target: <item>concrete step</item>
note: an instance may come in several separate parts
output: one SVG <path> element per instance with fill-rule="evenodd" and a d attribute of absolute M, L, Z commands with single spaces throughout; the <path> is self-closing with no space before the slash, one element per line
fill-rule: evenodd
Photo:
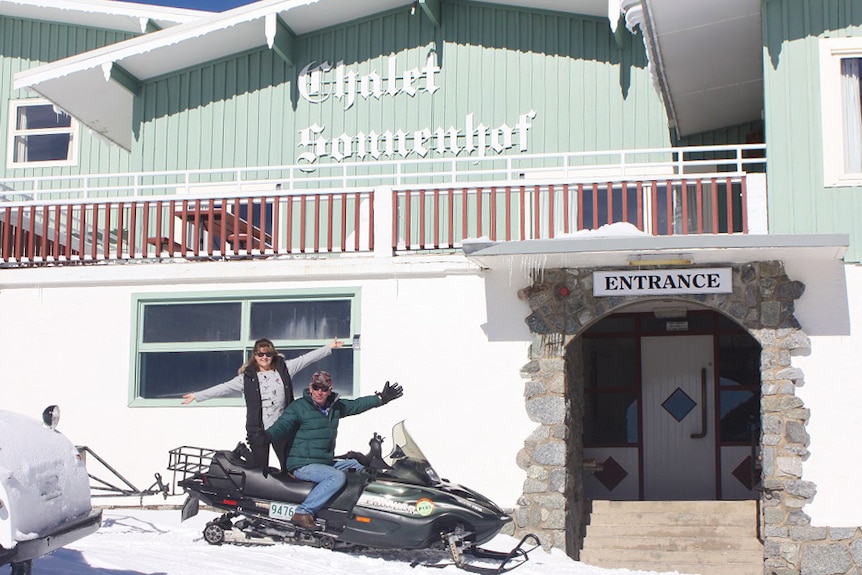
<path fill-rule="evenodd" d="M 686 534 L 682 536 L 668 536 L 667 534 L 622 536 L 614 535 L 600 537 L 588 531 L 589 548 L 585 542 L 584 549 L 620 549 L 676 551 L 720 551 L 729 550 L 762 552 L 762 544 L 755 538 L 732 536 L 716 537 L 707 535 L 693 536 Z"/>
<path fill-rule="evenodd" d="M 673 571 L 703 575 L 763 575 L 763 549 L 756 532 L 757 520 L 756 502 L 703 501 L 641 502 L 594 501 L 580 559 L 583 563 L 609 568 L 657 571 Z"/>
<path fill-rule="evenodd" d="M 598 513 L 608 510 L 617 511 L 623 509 L 627 511 L 640 512 L 666 511 L 671 510 L 684 511 L 692 513 L 703 512 L 711 513 L 720 512 L 725 514 L 756 513 L 756 501 L 747 500 L 741 501 L 623 501 L 595 500 L 591 503 L 593 512 Z"/>
<path fill-rule="evenodd" d="M 692 575 L 763 575 L 764 570 L 761 562 L 756 565 L 745 565 L 741 564 L 725 565 L 686 564 L 677 562 L 669 563 L 664 563 L 643 564 L 639 567 L 633 567 L 627 563 L 619 563 L 612 561 L 608 561 L 601 565 L 603 568 L 610 569 L 646 570 L 658 572 L 674 572 L 679 574 Z M 594 563 L 588 563 L 591 565 L 598 565 Z"/>
<path fill-rule="evenodd" d="M 588 524 L 587 529 L 590 537 L 657 537 L 666 536 L 671 525 L 661 525 L 639 524 L 630 522 L 616 524 L 600 522 Z M 738 538 L 741 533 L 747 533 L 756 540 L 756 526 L 744 525 L 745 532 L 741 531 L 743 526 L 732 525 L 682 525 L 676 530 L 680 536 L 695 537 L 723 537 Z"/>

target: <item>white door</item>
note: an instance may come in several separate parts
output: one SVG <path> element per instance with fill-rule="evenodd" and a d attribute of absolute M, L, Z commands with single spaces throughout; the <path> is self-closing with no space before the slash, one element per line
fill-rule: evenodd
<path fill-rule="evenodd" d="M 689 336 L 643 337 L 641 343 L 643 422 L 643 442 L 644 496 L 646 500 L 702 500 L 715 498 L 715 451 L 713 389 L 713 337 L 708 335 Z"/>

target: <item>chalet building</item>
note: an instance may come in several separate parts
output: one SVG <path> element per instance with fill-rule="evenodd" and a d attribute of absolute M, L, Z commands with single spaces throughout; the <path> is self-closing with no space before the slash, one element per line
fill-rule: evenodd
<path fill-rule="evenodd" d="M 858 452 L 862 404 L 862 270 L 862 8 L 845 0 L 489 0 L 264 0 L 218 14 L 103 0 L 0 0 L 0 391 L 2 409 L 37 415 L 48 403 L 61 406 L 63 431 L 90 447 L 138 487 L 165 471 L 168 450 L 181 444 L 230 449 L 245 436 L 242 398 L 181 405 L 181 395 L 231 379 L 258 337 L 269 337 L 290 358 L 340 338 L 346 345 L 294 379 L 301 390 L 315 369 L 331 371 L 341 395 L 368 395 L 390 380 L 404 385 L 404 399 L 343 423 L 338 449 L 364 450 L 369 437 L 403 419 L 439 473 L 486 494 L 513 513 L 512 534 L 538 533 L 544 545 L 597 565 L 622 566 L 591 548 L 600 509 L 647 504 L 692 510 L 735 502 L 746 504 L 756 571 L 765 574 L 846 574 L 862 572 L 862 501 L 853 490 L 862 473 Z M 719 573 L 681 561 L 654 569 Z M 640 568 L 650 568 L 649 553 L 640 550 Z"/>

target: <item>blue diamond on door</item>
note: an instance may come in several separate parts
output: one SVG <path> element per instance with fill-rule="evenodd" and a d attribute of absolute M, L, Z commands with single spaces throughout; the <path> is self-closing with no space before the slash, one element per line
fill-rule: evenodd
<path fill-rule="evenodd" d="M 662 407 L 673 417 L 679 422 L 683 420 L 697 404 L 682 389 L 678 388 L 662 403 Z"/>
<path fill-rule="evenodd" d="M 628 472 L 617 462 L 613 458 L 609 456 L 602 465 L 602 469 L 594 473 L 595 478 L 611 492 L 624 478 L 628 476 Z"/>
<path fill-rule="evenodd" d="M 750 491 L 753 487 L 752 482 L 754 470 L 752 468 L 753 460 L 749 454 L 732 472 L 732 475 Z"/>

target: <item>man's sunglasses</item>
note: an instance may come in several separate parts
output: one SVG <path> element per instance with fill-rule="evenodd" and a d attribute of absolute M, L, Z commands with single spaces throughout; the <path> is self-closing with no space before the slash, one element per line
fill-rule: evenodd
<path fill-rule="evenodd" d="M 259 351 L 254 354 L 258 357 L 268 357 L 272 358 L 276 356 L 275 352 L 269 351 L 271 352 L 263 352 Z"/>
<path fill-rule="evenodd" d="M 331 386 L 327 386 L 315 384 L 311 384 L 311 388 L 316 391 L 331 391 Z"/>

